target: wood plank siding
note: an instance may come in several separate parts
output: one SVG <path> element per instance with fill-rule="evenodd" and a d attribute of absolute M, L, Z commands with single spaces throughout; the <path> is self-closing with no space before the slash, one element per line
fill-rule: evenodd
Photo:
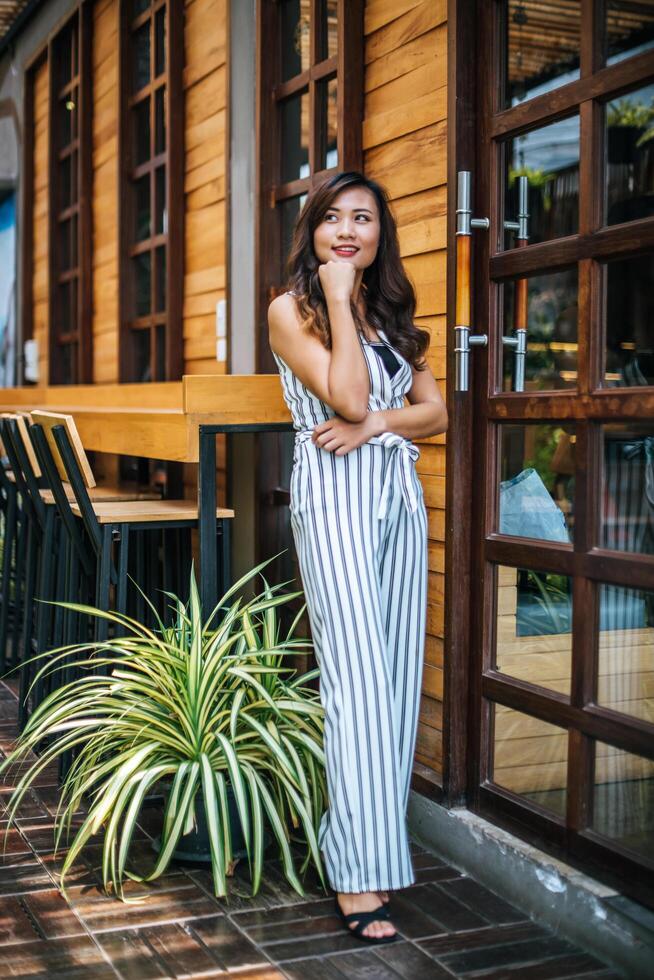
<path fill-rule="evenodd" d="M 227 0 L 190 0 L 185 6 L 185 65 L 184 74 L 185 108 L 185 262 L 183 318 L 185 374 L 225 374 L 226 360 L 216 361 L 216 304 L 226 297 L 226 193 L 227 35 Z"/>
<path fill-rule="evenodd" d="M 33 189 L 32 284 L 31 288 L 33 337 L 38 344 L 39 366 L 39 378 L 48 378 L 49 320 L 49 257 L 48 253 L 49 191 L 48 186 L 49 164 L 49 84 L 48 63 L 45 59 L 34 71 L 33 168 Z"/>
<path fill-rule="evenodd" d="M 118 345 L 119 341 L 119 278 L 117 213 L 119 104 L 118 95 L 119 43 L 119 0 L 98 0 L 93 9 L 93 117 L 92 121 L 93 149 L 93 382 L 99 384 L 117 383 L 119 379 Z"/>
<path fill-rule="evenodd" d="M 363 138 L 365 173 L 387 188 L 397 220 L 403 262 L 417 292 L 417 324 L 431 332 L 429 364 L 445 395 L 446 232 L 447 50 L 447 0 L 367 0 L 365 11 L 365 92 Z M 443 629 L 444 610 L 445 437 L 438 437 L 420 443 L 421 457 L 417 465 L 424 491 L 429 523 L 429 580 L 427 632 L 421 708 L 416 759 L 438 772 L 442 772 Z"/>

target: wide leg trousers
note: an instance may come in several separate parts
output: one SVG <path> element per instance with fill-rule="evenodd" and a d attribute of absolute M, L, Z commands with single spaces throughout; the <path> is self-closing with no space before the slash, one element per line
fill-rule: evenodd
<path fill-rule="evenodd" d="M 427 577 L 427 522 L 422 489 L 413 463 L 401 458 L 401 447 L 368 443 L 340 457 L 305 440 L 297 443 L 291 480 L 291 521 L 318 664 L 321 670 L 320 691 L 325 713 L 325 750 L 329 805 L 321 823 L 319 840 L 330 885 L 341 893 L 404 888 L 415 881 L 406 826 L 406 815 L 418 719 L 426 621 Z M 413 497 L 413 511 L 406 501 Z"/>

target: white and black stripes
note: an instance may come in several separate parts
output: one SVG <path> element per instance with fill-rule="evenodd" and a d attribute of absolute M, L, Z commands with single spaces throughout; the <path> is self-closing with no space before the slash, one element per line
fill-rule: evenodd
<path fill-rule="evenodd" d="M 415 881 L 406 828 L 406 810 L 417 726 L 426 620 L 427 576 L 427 522 L 421 486 L 415 471 L 418 449 L 397 434 L 387 433 L 340 457 L 317 447 L 309 437 L 314 426 L 334 413 L 302 385 L 281 359 L 277 357 L 284 393 L 298 431 L 291 484 L 291 522 L 321 676 L 321 696 L 325 710 L 325 744 L 329 805 L 320 827 L 320 841 L 330 882 L 336 891 L 351 892 L 402 888 Z M 400 366 L 391 379 L 380 356 L 368 344 L 362 344 L 370 374 L 370 411 L 401 407 L 412 378 L 410 365 L 397 353 Z"/>

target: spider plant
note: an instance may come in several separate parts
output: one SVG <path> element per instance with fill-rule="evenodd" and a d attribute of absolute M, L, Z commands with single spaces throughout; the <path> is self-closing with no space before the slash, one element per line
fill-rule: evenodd
<path fill-rule="evenodd" d="M 203 807 L 208 829 L 215 894 L 226 895 L 226 878 L 232 859 L 227 790 L 230 783 L 241 823 L 254 894 L 260 889 L 265 820 L 278 844 L 286 877 L 299 894 L 304 894 L 292 845 L 294 839 L 305 847 L 300 875 L 312 860 L 324 885 L 317 833 L 326 798 L 323 746 L 323 712 L 317 693 L 307 685 L 318 673 L 317 669 L 300 676 L 288 659 L 306 651 L 310 643 L 293 635 L 304 610 L 299 611 L 286 635 L 282 635 L 277 610 L 301 594 L 280 592 L 283 586 L 268 586 L 248 601 L 233 596 L 269 562 L 263 562 L 227 590 L 208 620 L 203 621 L 194 572 L 190 578 L 190 597 L 187 605 L 171 594 L 173 621 L 167 626 L 157 616 L 154 630 L 124 615 L 68 602 L 61 606 L 114 623 L 117 635 L 101 643 L 78 644 L 39 655 L 48 659 L 36 676 L 59 671 L 63 682 L 36 708 L 0 772 L 18 762 L 28 765 L 10 800 L 8 815 L 12 822 L 24 796 L 41 771 L 61 756 L 74 759 L 64 780 L 55 825 L 55 845 L 58 850 L 65 838 L 68 847 L 61 873 L 61 886 L 81 851 L 100 832 L 102 839 L 102 876 L 105 889 L 126 900 L 123 887 L 126 880 L 151 881 L 165 872 L 181 836 L 194 830 L 197 807 Z M 163 779 L 169 782 L 158 855 L 150 872 L 140 876 L 129 870 L 130 845 L 144 800 Z M 85 800 L 89 807 L 84 818 L 74 818 Z M 73 658 L 77 677 L 65 676 Z"/>

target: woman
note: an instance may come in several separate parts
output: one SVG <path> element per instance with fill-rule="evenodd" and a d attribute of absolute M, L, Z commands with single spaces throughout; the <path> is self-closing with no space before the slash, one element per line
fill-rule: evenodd
<path fill-rule="evenodd" d="M 338 912 L 348 929 L 365 942 L 390 942 L 397 938 L 386 906 L 389 891 L 405 887 L 415 881 L 406 827 L 406 813 L 418 715 L 426 614 L 427 568 L 427 524 L 422 489 L 413 465 L 420 454 L 410 440 L 446 431 L 446 407 L 424 357 L 430 335 L 414 326 L 415 295 L 401 265 L 395 224 L 382 188 L 356 172 L 334 175 L 310 195 L 297 221 L 289 263 L 289 291 L 271 302 L 268 316 L 270 341 L 296 432 L 291 488 L 291 520 L 321 679 L 321 697 L 325 710 L 325 744 L 329 807 L 321 822 L 319 840 Z"/>

